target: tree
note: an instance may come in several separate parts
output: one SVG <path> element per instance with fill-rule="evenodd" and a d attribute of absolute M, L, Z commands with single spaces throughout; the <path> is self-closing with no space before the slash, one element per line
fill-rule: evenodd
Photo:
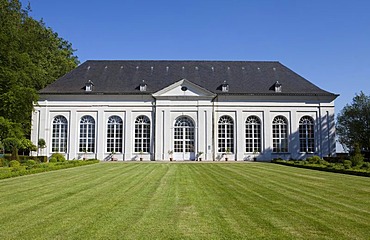
<path fill-rule="evenodd" d="M 24 138 L 22 139 L 21 140 L 21 149 L 23 150 L 23 154 L 24 156 L 24 151 L 35 151 L 37 150 L 37 146 L 34 145 L 31 140 Z"/>
<path fill-rule="evenodd" d="M 356 142 L 359 146 L 359 148 L 365 151 L 370 151 L 370 96 L 366 96 L 362 91 L 360 94 L 356 94 L 351 105 L 347 104 L 337 116 L 337 122 L 336 129 L 339 141 L 345 148 L 354 150 Z"/>
<path fill-rule="evenodd" d="M 38 148 L 42 150 L 44 148 L 46 148 L 46 141 L 42 138 L 41 137 L 38 141 Z"/>
<path fill-rule="evenodd" d="M 2 154 L 5 153 L 4 146 L 5 145 L 1 142 L 3 141 L 0 141 L 0 151 Z"/>
<path fill-rule="evenodd" d="M 23 133 L 21 125 L 17 123 L 14 123 L 8 120 L 1 116 L 0 119 L 0 141 L 1 141 L 7 138 L 23 138 Z"/>
<path fill-rule="evenodd" d="M 364 158 L 362 154 L 361 155 L 361 151 L 359 145 L 360 144 L 355 143 L 354 146 L 354 150 L 351 157 L 350 158 L 351 163 L 352 161 L 352 166 L 358 166 L 363 164 Z"/>
<path fill-rule="evenodd" d="M 5 139 L 4 139 L 3 143 L 5 147 L 5 149 L 12 152 L 11 157 L 12 160 L 19 160 L 18 151 L 18 150 L 22 145 L 21 140 L 20 140 L 17 138 L 7 138 Z"/>
<path fill-rule="evenodd" d="M 25 134 L 28 135 L 30 131 L 30 122 L 33 106 L 33 102 L 37 101 L 37 91 L 43 88 L 54 81 L 58 78 L 76 67 L 79 62 L 70 43 L 62 38 L 50 28 L 45 26 L 45 24 L 42 20 L 38 21 L 29 16 L 30 7 L 23 9 L 19 0 L 0 0 L 0 107 L 0 115 L 12 122 L 21 124 Z"/>

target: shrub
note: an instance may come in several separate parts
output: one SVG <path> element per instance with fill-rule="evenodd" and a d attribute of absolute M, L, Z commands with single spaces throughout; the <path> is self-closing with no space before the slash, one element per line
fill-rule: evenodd
<path fill-rule="evenodd" d="M 74 161 L 70 161 L 55 163 L 41 163 L 38 167 L 32 168 L 26 168 L 25 166 L 21 166 L 12 168 L 0 168 L 0 179 L 4 179 L 7 178 L 20 176 L 49 171 L 51 171 L 68 168 L 92 164 L 101 162 L 98 160 L 92 160 L 86 161 L 76 160 Z"/>
<path fill-rule="evenodd" d="M 20 167 L 20 162 L 16 160 L 12 160 L 9 162 L 9 166 L 15 168 Z"/>
<path fill-rule="evenodd" d="M 366 169 L 370 170 L 370 163 L 368 162 L 364 162 L 361 167 L 361 169 L 365 169 L 366 171 Z"/>
<path fill-rule="evenodd" d="M 53 157 L 52 156 L 49 160 L 50 163 L 56 163 L 57 162 L 57 158 Z"/>
<path fill-rule="evenodd" d="M 55 158 L 56 160 L 56 162 L 62 162 L 66 161 L 66 160 L 63 154 L 59 153 L 53 153 L 51 156 L 51 158 Z"/>
<path fill-rule="evenodd" d="M 323 157 L 324 160 L 330 163 L 343 163 L 343 159 L 344 160 L 342 157 L 336 156 L 338 157 L 334 157 L 330 156 L 332 157 Z"/>
<path fill-rule="evenodd" d="M 313 156 L 306 159 L 310 164 L 320 164 L 321 161 L 324 161 L 318 156 Z"/>
<path fill-rule="evenodd" d="M 46 163 L 47 161 L 47 156 L 37 156 L 38 161 L 42 163 Z"/>
<path fill-rule="evenodd" d="M 33 168 L 36 164 L 37 163 L 33 160 L 27 160 L 25 164 L 28 168 Z"/>
<path fill-rule="evenodd" d="M 350 169 L 352 166 L 352 162 L 349 160 L 345 160 L 344 159 L 343 164 L 345 168 L 346 169 Z"/>
<path fill-rule="evenodd" d="M 7 167 L 9 165 L 9 161 L 8 160 L 4 158 L 0 158 L 0 167 Z"/>
<path fill-rule="evenodd" d="M 362 164 L 364 160 L 364 158 L 362 154 L 361 155 L 361 151 L 360 148 L 358 144 L 355 144 L 354 154 L 350 157 L 351 163 L 352 161 L 352 166 L 358 166 L 362 165 Z"/>

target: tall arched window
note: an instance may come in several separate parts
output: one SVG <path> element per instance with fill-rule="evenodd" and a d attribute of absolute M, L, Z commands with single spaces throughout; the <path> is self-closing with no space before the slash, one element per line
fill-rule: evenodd
<path fill-rule="evenodd" d="M 225 116 L 221 116 L 218 122 L 218 152 L 224 153 L 227 152 L 234 152 L 234 124 L 233 119 L 229 116 L 223 115 Z"/>
<path fill-rule="evenodd" d="M 300 152 L 311 152 L 309 153 L 315 152 L 315 146 L 314 127 L 314 119 L 308 116 L 305 116 L 300 119 L 299 126 L 300 149 Z"/>
<path fill-rule="evenodd" d="M 81 118 L 80 123 L 80 131 L 79 148 L 79 152 L 87 152 L 91 153 L 95 152 L 95 122 L 94 118 L 88 115 L 86 115 Z"/>
<path fill-rule="evenodd" d="M 278 116 L 274 118 L 272 126 L 273 134 L 273 152 L 277 153 L 282 152 L 288 152 L 288 126 L 286 118 L 282 116 Z"/>
<path fill-rule="evenodd" d="M 67 144 L 68 128 L 68 124 L 67 119 L 63 116 L 59 115 L 55 117 L 54 117 L 52 125 L 52 152 L 56 152 L 65 153 L 67 152 Z"/>
<path fill-rule="evenodd" d="M 142 152 L 149 153 L 150 151 L 150 121 L 148 117 L 146 116 L 141 115 L 136 118 L 135 123 L 135 138 L 134 151 L 137 152 Z"/>
<path fill-rule="evenodd" d="M 122 148 L 123 128 L 123 123 L 122 119 L 118 116 L 112 116 L 108 118 L 107 129 L 107 152 L 111 152 L 120 153 L 122 152 Z"/>
<path fill-rule="evenodd" d="M 195 131 L 194 122 L 189 117 L 185 116 L 180 116 L 182 117 L 177 118 L 175 123 L 174 126 L 174 152 L 181 153 L 186 153 L 193 152 L 195 151 L 194 147 L 195 139 Z"/>
<path fill-rule="evenodd" d="M 255 116 L 251 116 L 246 119 L 245 131 L 246 145 L 246 152 L 261 152 L 261 122 L 259 118 Z"/>

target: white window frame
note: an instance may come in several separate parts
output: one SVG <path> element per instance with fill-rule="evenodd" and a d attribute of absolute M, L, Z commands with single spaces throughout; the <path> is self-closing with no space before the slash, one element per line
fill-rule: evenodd
<path fill-rule="evenodd" d="M 68 134 L 68 123 L 67 118 L 61 115 L 58 115 L 53 118 L 52 129 L 52 149 L 51 147 L 52 152 L 56 153 L 57 152 L 62 153 L 66 153 L 67 152 Z"/>
<path fill-rule="evenodd" d="M 235 129 L 234 125 L 234 121 L 232 117 L 227 115 L 224 115 L 219 118 L 218 125 L 218 133 L 217 137 L 218 141 L 217 144 L 217 148 L 219 153 L 226 153 L 228 148 L 230 153 L 234 153 L 234 129 Z"/>
<path fill-rule="evenodd" d="M 80 153 L 84 153 L 85 151 L 88 153 L 94 153 L 96 145 L 95 141 L 96 137 L 95 128 L 95 120 L 92 116 L 88 115 L 85 115 L 80 118 L 79 127 L 79 148 L 78 148 Z"/>
<path fill-rule="evenodd" d="M 287 119 L 283 116 L 279 115 L 274 118 L 272 124 L 272 129 L 273 149 L 273 153 L 288 153 L 289 149 L 289 130 L 288 123 Z"/>
<path fill-rule="evenodd" d="M 174 152 L 181 153 L 190 153 L 195 151 L 195 125 L 193 121 L 190 117 L 186 116 L 181 116 L 176 119 L 176 120 L 174 124 L 174 136 L 173 140 Z"/>
<path fill-rule="evenodd" d="M 113 115 L 108 118 L 107 124 L 106 137 L 106 151 L 110 153 L 122 153 L 123 151 L 123 122 L 122 118 L 116 115 Z"/>
<path fill-rule="evenodd" d="M 315 151 L 315 125 L 314 120 L 312 117 L 308 116 L 304 116 L 300 118 L 299 125 L 299 131 L 300 151 L 302 153 L 314 153 Z"/>
<path fill-rule="evenodd" d="M 139 115 L 141 116 L 136 117 L 135 121 L 134 132 L 134 152 L 137 153 L 150 153 L 151 145 L 151 123 L 150 118 L 144 115 Z"/>
<path fill-rule="evenodd" d="M 248 117 L 247 118 L 245 122 L 245 151 L 248 153 L 258 153 L 262 151 L 262 126 L 260 118 L 256 116 L 253 115 Z"/>

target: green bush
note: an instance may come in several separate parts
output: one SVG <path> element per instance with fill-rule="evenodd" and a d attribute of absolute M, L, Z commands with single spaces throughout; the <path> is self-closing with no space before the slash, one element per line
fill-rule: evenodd
<path fill-rule="evenodd" d="M 20 176 L 49 171 L 51 171 L 68 168 L 92 164 L 101 162 L 98 160 L 91 160 L 87 161 L 77 160 L 73 160 L 75 161 L 70 161 L 55 163 L 42 163 L 38 165 L 38 167 L 31 168 L 27 168 L 24 166 L 20 166 L 12 168 L 0 168 L 0 179 L 4 179 L 7 178 Z"/>
<path fill-rule="evenodd" d="M 344 160 L 343 163 L 345 169 L 350 169 L 352 166 L 352 161 L 348 160 Z"/>
<path fill-rule="evenodd" d="M 309 162 L 307 163 L 314 164 L 320 164 L 321 161 L 324 161 L 318 156 L 313 156 L 308 158 L 305 160 Z"/>
<path fill-rule="evenodd" d="M 362 165 L 364 161 L 364 157 L 360 154 L 355 154 L 355 155 L 350 157 L 350 160 L 352 164 L 352 166 L 360 166 Z"/>
<path fill-rule="evenodd" d="M 56 163 L 57 162 L 57 158 L 53 157 L 50 157 L 49 162 L 52 163 Z"/>
<path fill-rule="evenodd" d="M 27 160 L 25 164 L 29 169 L 35 167 L 36 165 L 36 161 L 32 160 Z"/>
<path fill-rule="evenodd" d="M 8 160 L 4 158 L 0 158 L 0 167 L 7 167 L 9 165 L 9 161 Z"/>
<path fill-rule="evenodd" d="M 274 159 L 272 162 L 273 163 L 290 166 L 301 168 L 312 169 L 322 171 L 332 172 L 353 175 L 370 177 L 370 169 L 355 169 L 351 168 L 352 161 L 347 160 L 346 164 L 347 168 L 342 164 L 336 163 L 338 164 L 332 163 L 328 163 L 327 165 L 317 164 L 306 164 L 306 165 L 295 163 L 294 161 L 290 161 Z"/>
<path fill-rule="evenodd" d="M 51 156 L 51 158 L 55 158 L 57 162 L 62 162 L 66 161 L 66 160 L 63 154 L 59 153 L 53 153 Z"/>
<path fill-rule="evenodd" d="M 47 161 L 47 156 L 37 156 L 38 161 L 41 163 L 46 163 Z"/>
<path fill-rule="evenodd" d="M 12 160 L 9 162 L 9 166 L 13 168 L 21 167 L 20 166 L 20 162 L 16 160 Z"/>
<path fill-rule="evenodd" d="M 26 156 L 20 155 L 19 158 L 19 160 L 21 164 L 24 163 L 25 163 L 29 160 L 34 160 L 38 162 L 39 162 L 38 157 L 36 156 Z"/>
<path fill-rule="evenodd" d="M 361 169 L 370 170 L 370 162 L 364 162 L 361 167 Z"/>
<path fill-rule="evenodd" d="M 354 147 L 354 151 L 351 157 L 350 156 L 351 163 L 352 161 L 352 166 L 358 166 L 362 165 L 363 161 L 364 163 L 364 158 L 362 154 L 361 155 L 361 150 L 358 143 L 355 143 Z"/>

